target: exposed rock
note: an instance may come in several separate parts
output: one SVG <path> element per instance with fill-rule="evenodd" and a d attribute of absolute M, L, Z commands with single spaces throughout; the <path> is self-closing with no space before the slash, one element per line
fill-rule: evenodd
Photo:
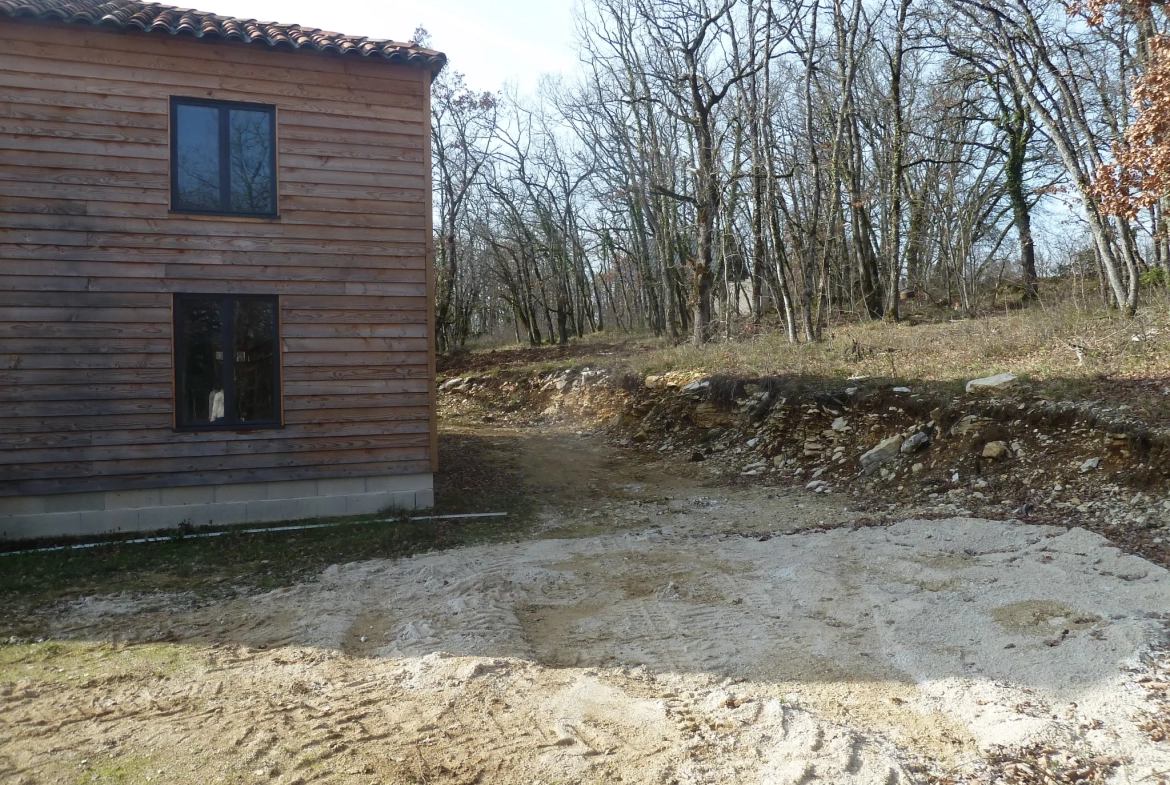
<path fill-rule="evenodd" d="M 918 451 L 927 446 L 930 442 L 930 437 L 924 432 L 920 431 L 913 434 L 909 437 L 901 444 L 900 451 L 904 454 L 910 454 Z"/>
<path fill-rule="evenodd" d="M 982 457 L 995 460 L 1001 459 L 1007 455 L 1009 450 L 1008 445 L 1002 441 L 993 441 L 985 444 L 982 453 Z"/>
<path fill-rule="evenodd" d="M 904 440 L 902 436 L 897 435 L 884 440 L 875 447 L 861 456 L 860 461 L 864 473 L 871 474 L 882 464 L 898 456 L 899 452 Z"/>
<path fill-rule="evenodd" d="M 644 380 L 644 385 L 648 388 L 680 388 L 694 380 L 694 374 L 690 372 L 668 372 L 663 374 L 646 376 Z"/>
<path fill-rule="evenodd" d="M 966 393 L 972 395 L 994 395 L 1004 391 L 1016 385 L 1018 377 L 1009 373 L 1003 373 L 992 376 L 969 381 L 966 386 Z"/>
<path fill-rule="evenodd" d="M 742 410 L 754 408 L 762 404 L 767 396 L 767 392 L 758 392 L 745 399 L 736 400 L 737 406 Z"/>
<path fill-rule="evenodd" d="M 841 432 L 851 430 L 845 417 L 837 417 L 831 425 L 832 431 Z"/>
<path fill-rule="evenodd" d="M 710 381 L 705 379 L 693 381 L 682 388 L 682 392 L 689 393 L 696 393 L 702 390 L 708 389 L 710 386 Z"/>
<path fill-rule="evenodd" d="M 690 416 L 695 428 L 710 430 L 724 427 L 726 423 L 726 417 L 719 409 L 709 402 L 704 402 L 694 405 L 690 410 Z M 668 431 L 677 421 L 677 412 L 670 412 L 664 411 L 660 420 L 660 427 Z"/>
<path fill-rule="evenodd" d="M 904 387 L 895 387 L 891 390 L 896 393 L 909 393 L 911 392 L 910 388 Z"/>
<path fill-rule="evenodd" d="M 991 423 L 991 419 L 975 415 L 967 415 L 958 421 L 950 430 L 951 436 L 964 436 L 970 433 L 977 431 Z"/>
<path fill-rule="evenodd" d="M 1101 458 L 1096 457 L 1085 460 L 1081 465 L 1080 468 L 1081 473 L 1086 473 L 1100 468 Z"/>

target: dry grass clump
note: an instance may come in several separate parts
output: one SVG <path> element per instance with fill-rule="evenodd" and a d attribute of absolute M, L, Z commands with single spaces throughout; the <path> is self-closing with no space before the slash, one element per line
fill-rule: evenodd
<path fill-rule="evenodd" d="M 1170 368 L 1170 319 L 1163 303 L 1148 306 L 1132 321 L 1102 309 L 1088 309 L 1068 303 L 1050 307 L 1041 306 L 970 319 L 921 323 L 848 322 L 831 326 L 820 343 L 791 345 L 783 335 L 772 331 L 699 347 L 688 344 L 658 347 L 628 360 L 649 374 L 673 370 L 699 370 L 710 373 L 764 376 L 790 374 L 827 377 L 876 376 L 934 381 L 957 381 L 1006 370 L 1035 379 L 1092 378 L 1105 375 L 1166 375 Z"/>
<path fill-rule="evenodd" d="M 864 378 L 896 384 L 931 386 L 943 392 L 959 393 L 967 380 L 1008 371 L 1023 378 L 1039 397 L 1054 401 L 1093 400 L 1131 408 L 1134 413 L 1152 421 L 1170 418 L 1170 318 L 1164 302 L 1150 303 L 1132 320 L 1100 307 L 1089 308 L 1068 302 L 1055 306 L 1040 306 L 969 319 L 916 323 L 849 322 L 834 325 L 819 343 L 790 344 L 783 335 L 772 331 L 704 346 L 651 344 L 625 358 L 629 371 L 650 375 L 678 371 L 735 376 L 796 376 L 831 383 Z"/>
<path fill-rule="evenodd" d="M 1008 371 L 1027 380 L 1039 396 L 1055 400 L 1101 399 L 1133 407 L 1149 417 L 1170 417 L 1170 302 L 1163 293 L 1147 296 L 1147 303 L 1133 320 L 1099 305 L 1072 298 L 965 319 L 949 319 L 949 313 L 910 314 L 907 320 L 894 324 L 872 321 L 840 321 L 825 329 L 822 342 L 789 344 L 781 328 L 771 325 L 701 346 L 659 338 L 608 333 L 589 337 L 568 347 L 496 349 L 495 360 L 515 353 L 518 366 L 538 371 L 548 364 L 598 365 L 618 372 L 644 376 L 676 372 L 740 377 L 793 376 L 828 382 L 865 378 L 908 384 L 919 382 L 957 391 L 966 380 Z"/>

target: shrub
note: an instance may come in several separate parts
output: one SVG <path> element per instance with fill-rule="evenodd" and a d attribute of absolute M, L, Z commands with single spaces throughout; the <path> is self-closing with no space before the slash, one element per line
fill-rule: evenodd
<path fill-rule="evenodd" d="M 1142 289 L 1158 288 L 1166 286 L 1166 272 L 1164 268 L 1154 268 L 1141 273 L 1139 279 L 1139 284 Z"/>

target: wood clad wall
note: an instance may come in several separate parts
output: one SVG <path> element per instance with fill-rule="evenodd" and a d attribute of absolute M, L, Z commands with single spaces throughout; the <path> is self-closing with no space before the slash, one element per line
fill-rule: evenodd
<path fill-rule="evenodd" d="M 0 496 L 424 472 L 431 471 L 433 455 L 433 363 L 428 314 L 429 134 L 425 110 L 430 80 L 427 71 L 361 59 L 150 34 L 126 34 L 79 26 L 0 21 Z M 173 432 L 172 293 L 278 293 L 281 302 L 284 429 L 248 432 Z M 197 218 L 169 214 L 168 109 L 170 95 L 275 104 L 277 113 L 280 220 Z"/>

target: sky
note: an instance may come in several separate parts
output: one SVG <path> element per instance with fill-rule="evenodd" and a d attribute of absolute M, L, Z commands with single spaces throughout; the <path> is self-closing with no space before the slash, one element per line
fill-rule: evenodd
<path fill-rule="evenodd" d="M 334 0 L 327 2 L 300 0 L 187 0 L 192 7 L 224 15 L 295 24 L 348 34 L 407 41 L 420 24 L 432 34 L 432 46 L 447 54 L 452 68 L 465 74 L 469 88 L 495 91 L 511 80 L 525 93 L 533 89 L 542 73 L 569 73 L 577 63 L 573 50 L 573 0 L 393 0 L 381 3 L 375 0 Z"/>

